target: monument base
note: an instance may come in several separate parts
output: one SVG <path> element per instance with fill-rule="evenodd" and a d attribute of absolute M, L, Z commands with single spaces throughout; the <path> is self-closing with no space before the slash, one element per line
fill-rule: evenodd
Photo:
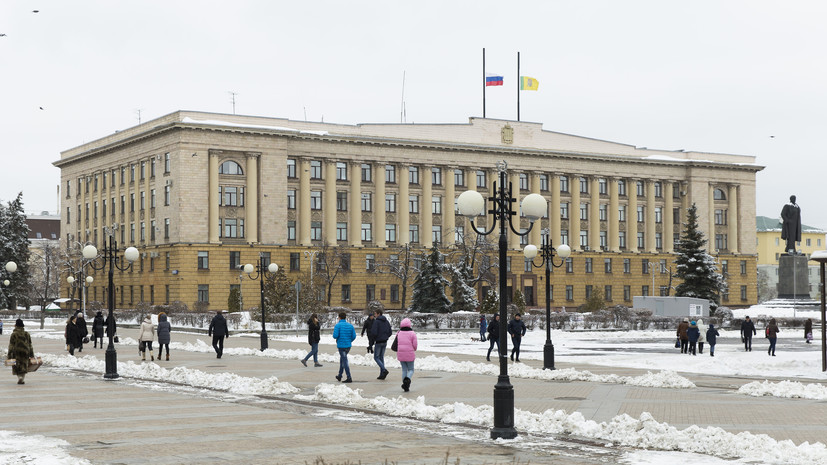
<path fill-rule="evenodd" d="M 779 280 L 777 286 L 778 299 L 806 300 L 810 299 L 809 288 L 809 278 L 808 259 L 806 255 L 793 255 L 784 253 L 779 258 Z"/>

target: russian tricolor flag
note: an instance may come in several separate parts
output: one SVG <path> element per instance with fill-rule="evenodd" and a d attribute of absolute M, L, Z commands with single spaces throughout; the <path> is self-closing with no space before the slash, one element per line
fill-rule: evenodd
<path fill-rule="evenodd" d="M 503 86 L 503 77 L 502 75 L 490 74 L 486 74 L 485 81 L 485 86 Z"/>

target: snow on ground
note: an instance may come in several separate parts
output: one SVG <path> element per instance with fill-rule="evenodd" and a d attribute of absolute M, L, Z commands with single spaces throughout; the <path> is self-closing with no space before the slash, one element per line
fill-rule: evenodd
<path fill-rule="evenodd" d="M 64 450 L 70 444 L 63 440 L 37 435 L 26 435 L 17 432 L 0 430 L 0 464 L 7 464 L 11 465 L 24 464 L 53 465 L 87 465 L 91 463 L 87 460 L 72 457 Z"/>
<path fill-rule="evenodd" d="M 786 380 L 779 382 L 770 382 L 765 380 L 764 382 L 755 381 L 742 386 L 738 391 L 739 393 L 757 397 L 766 396 L 770 396 L 790 398 L 800 398 L 818 400 L 827 400 L 827 386 L 820 384 L 804 384 L 799 382 Z"/>
<path fill-rule="evenodd" d="M 732 309 L 733 317 L 742 319 L 746 316 L 751 316 L 753 320 L 762 316 L 766 316 L 778 318 L 811 318 L 815 322 L 820 322 L 821 318 L 820 311 L 818 308 L 813 309 L 812 307 L 808 309 L 798 308 L 780 303 L 773 304 L 771 300 L 765 304 L 759 304 L 743 309 Z M 803 328 L 797 333 L 801 333 L 803 339 Z M 816 302 L 816 307 L 821 303 Z"/>

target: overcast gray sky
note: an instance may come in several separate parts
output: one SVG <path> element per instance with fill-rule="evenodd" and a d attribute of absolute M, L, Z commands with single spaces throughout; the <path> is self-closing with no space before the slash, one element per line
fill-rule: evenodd
<path fill-rule="evenodd" d="M 399 122 L 404 74 L 407 122 L 466 122 L 469 116 L 481 116 L 481 49 L 486 47 L 487 70 L 505 75 L 505 87 L 488 89 L 487 117 L 516 120 L 516 52 L 521 51 L 521 74 L 539 79 L 540 91 L 521 94 L 521 120 L 541 123 L 549 130 L 660 149 L 680 149 L 754 155 L 766 169 L 758 174 L 757 214 L 776 218 L 790 194 L 797 194 L 804 224 L 827 228 L 827 209 L 820 206 L 827 185 L 818 177 L 825 172 L 824 133 L 827 126 L 827 1 L 542 1 L 526 2 L 486 1 L 165 1 L 1 0 L 0 17 L 0 199 L 7 202 L 22 190 L 27 212 L 57 211 L 59 171 L 51 165 L 62 151 L 136 124 L 140 109 L 143 122 L 180 109 L 232 113 L 230 91 L 236 92 L 236 113 L 342 123 Z"/>

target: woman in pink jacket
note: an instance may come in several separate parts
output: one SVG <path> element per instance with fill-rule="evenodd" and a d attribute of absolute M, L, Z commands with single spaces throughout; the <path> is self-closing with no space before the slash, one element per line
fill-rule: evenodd
<path fill-rule="evenodd" d="M 401 365 L 403 378 L 403 382 L 402 387 L 405 392 L 409 391 L 411 380 L 414 370 L 415 351 L 417 350 L 417 338 L 416 334 L 412 329 L 412 324 L 409 318 L 404 318 L 400 324 L 400 329 L 396 336 L 397 342 L 397 358 Z"/>

